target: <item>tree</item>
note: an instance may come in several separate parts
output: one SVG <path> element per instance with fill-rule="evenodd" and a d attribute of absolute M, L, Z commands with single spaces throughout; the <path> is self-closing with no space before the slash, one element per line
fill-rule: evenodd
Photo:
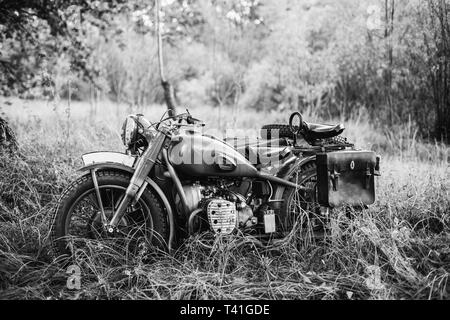
<path fill-rule="evenodd" d="M 109 24 L 109 16 L 130 8 L 125 0 L 102 1 L 66 0 L 56 0 L 52 1 L 42 0 L 0 0 L 0 42 L 9 50 L 0 51 L 0 94 L 20 94 L 36 86 L 51 85 L 51 79 L 45 76 L 35 78 L 35 74 L 39 71 L 39 66 L 44 60 L 62 53 L 67 53 L 70 58 L 71 70 L 81 76 L 93 81 L 98 70 L 93 65 L 89 65 L 88 58 L 92 50 L 84 41 L 88 25 L 101 29 L 106 29 Z M 5 120 L 0 118 L 0 125 L 1 143 L 16 146 L 16 143 L 13 132 Z"/>
<path fill-rule="evenodd" d="M 176 109 L 174 100 L 174 90 L 171 84 L 166 78 L 164 71 L 163 54 L 162 33 L 160 17 L 160 0 L 155 0 L 155 14 L 156 28 L 155 26 L 157 40 L 158 52 L 158 63 L 161 81 L 162 86 L 164 91 L 164 95 L 168 111 L 169 116 L 176 116 Z"/>
<path fill-rule="evenodd" d="M 450 2 L 447 0 L 428 0 L 429 14 L 430 33 L 424 34 L 426 46 L 429 53 L 429 76 L 435 111 L 435 137 L 444 141 L 450 142 Z"/>
<path fill-rule="evenodd" d="M 32 68 L 24 69 L 24 60 L 34 57 L 37 64 L 41 60 L 64 53 L 69 56 L 72 71 L 87 79 L 94 81 L 98 71 L 95 66 L 89 64 L 89 57 L 93 49 L 85 41 L 87 35 L 94 27 L 101 31 L 106 30 L 111 27 L 111 17 L 121 12 L 125 12 L 135 8 L 139 4 L 123 0 L 101 1 L 69 0 L 0 0 L 0 42 L 4 43 L 8 41 L 11 45 L 8 57 L 0 51 L 0 71 L 4 74 L 0 79 L 0 83 L 10 88 L 15 87 L 21 90 L 26 89 L 26 79 L 33 75 L 38 68 Z"/>

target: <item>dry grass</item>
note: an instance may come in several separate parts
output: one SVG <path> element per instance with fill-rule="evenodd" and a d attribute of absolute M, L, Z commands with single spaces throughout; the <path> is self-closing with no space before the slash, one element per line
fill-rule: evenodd
<path fill-rule="evenodd" d="M 95 150 L 122 150 L 118 130 L 126 113 L 141 111 L 152 120 L 157 120 L 165 109 L 159 105 L 139 110 L 107 103 L 100 104 L 96 115 L 88 103 L 59 104 L 0 98 L 0 106 L 17 132 L 21 155 L 13 158 L 3 155 L 0 161 L 0 299 L 50 299 L 67 298 L 100 299 L 112 298 L 135 299 L 443 299 L 449 299 L 450 241 L 450 173 L 448 163 L 449 148 L 438 143 L 426 144 L 417 140 L 411 123 L 391 131 L 374 130 L 366 118 L 358 117 L 347 123 L 347 136 L 363 147 L 375 149 L 383 155 L 383 175 L 377 183 L 378 200 L 376 204 L 351 220 L 338 211 L 333 219 L 331 235 L 323 242 L 306 245 L 298 236 L 277 247 L 260 248 L 248 239 L 240 237 L 219 239 L 212 250 L 201 247 L 199 239 L 191 239 L 173 255 L 151 253 L 145 245 L 136 255 L 116 248 L 104 247 L 98 251 L 99 244 L 90 242 L 87 250 L 77 255 L 76 260 L 82 271 L 82 290 L 74 291 L 66 288 L 67 273 L 62 262 L 52 260 L 49 254 L 48 229 L 50 213 L 63 187 L 75 176 L 81 153 Z M 238 114 L 223 112 L 222 126 L 257 130 L 265 122 L 285 122 L 287 118 L 274 112 L 269 114 L 243 111 Z M 218 111 L 205 108 L 191 108 L 191 113 L 212 125 L 218 125 Z"/>

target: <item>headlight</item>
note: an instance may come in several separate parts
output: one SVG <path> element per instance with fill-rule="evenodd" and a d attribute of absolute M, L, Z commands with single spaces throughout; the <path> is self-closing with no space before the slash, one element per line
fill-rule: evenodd
<path fill-rule="evenodd" d="M 127 147 L 132 143 L 136 141 L 137 134 L 138 128 L 137 124 L 133 116 L 127 116 L 127 117 L 123 124 L 122 129 L 121 137 L 124 144 Z"/>

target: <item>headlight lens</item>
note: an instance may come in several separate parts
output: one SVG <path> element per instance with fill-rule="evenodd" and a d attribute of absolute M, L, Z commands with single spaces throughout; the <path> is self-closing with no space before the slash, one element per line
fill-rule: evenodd
<path fill-rule="evenodd" d="M 135 120 L 132 116 L 127 116 L 126 120 L 124 122 L 122 127 L 122 131 L 121 135 L 124 145 L 128 147 L 131 143 L 135 142 L 137 134 L 138 128 L 137 124 Z"/>

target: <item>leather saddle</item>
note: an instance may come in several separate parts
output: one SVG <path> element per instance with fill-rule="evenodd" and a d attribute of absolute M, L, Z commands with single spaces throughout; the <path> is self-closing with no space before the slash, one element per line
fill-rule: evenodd
<path fill-rule="evenodd" d="M 307 140 L 314 140 L 327 139 L 332 138 L 338 136 L 344 132 L 345 128 L 344 124 L 331 125 L 323 124 L 319 124 L 304 122 L 303 134 Z"/>

